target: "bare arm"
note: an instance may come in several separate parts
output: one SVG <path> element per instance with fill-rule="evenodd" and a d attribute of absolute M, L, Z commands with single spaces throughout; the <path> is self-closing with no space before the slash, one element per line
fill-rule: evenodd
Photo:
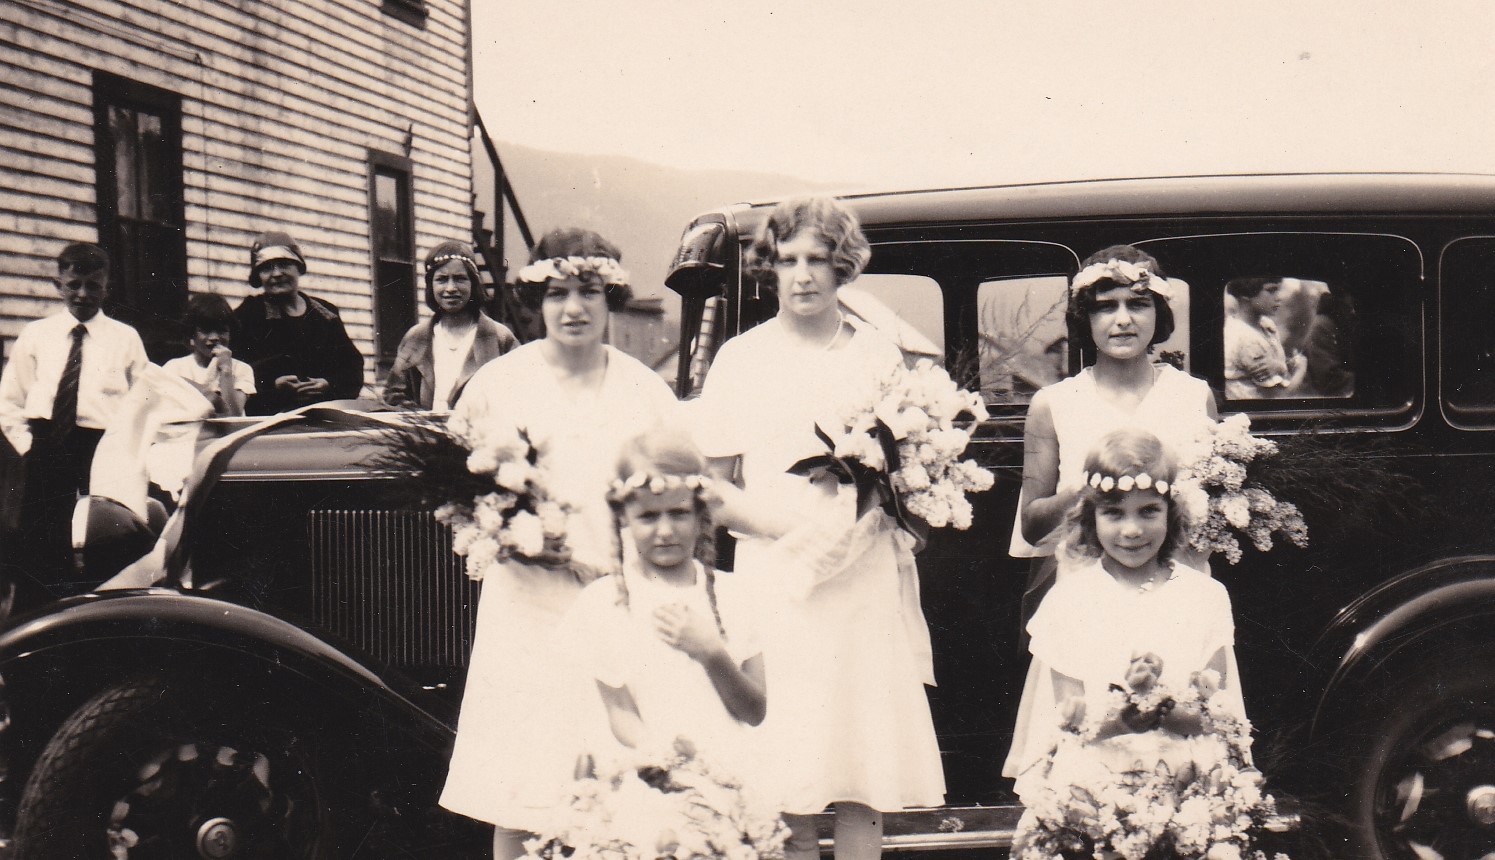
<path fill-rule="evenodd" d="M 610 727 L 616 739 L 627 748 L 636 749 L 644 740 L 646 731 L 634 697 L 627 686 L 611 687 L 597 680 L 597 686 L 606 709 Z"/>
<path fill-rule="evenodd" d="M 1059 444 L 1053 422 L 1052 412 L 1044 392 L 1040 391 L 1035 395 L 1027 417 L 1024 442 L 1023 492 L 1026 502 L 1020 514 L 1022 535 L 1029 543 L 1038 544 L 1059 526 L 1077 497 L 1076 491 L 1058 492 L 1059 465 Z"/>
<path fill-rule="evenodd" d="M 714 490 L 721 503 L 717 513 L 719 523 L 735 531 L 769 539 L 777 539 L 799 525 L 791 513 L 775 506 L 764 504 L 746 494 L 735 482 L 740 456 L 708 459 L 708 468 L 714 480 Z"/>
<path fill-rule="evenodd" d="M 704 668 L 724 706 L 735 719 L 749 725 L 759 725 L 766 712 L 766 689 L 761 655 L 756 655 L 740 665 L 732 658 L 714 619 L 704 618 L 682 605 L 667 605 L 656 610 L 654 618 L 657 633 L 664 642 L 688 655 Z"/>

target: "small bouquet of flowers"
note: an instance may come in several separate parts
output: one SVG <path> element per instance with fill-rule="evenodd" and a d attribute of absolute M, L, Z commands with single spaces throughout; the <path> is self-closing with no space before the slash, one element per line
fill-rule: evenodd
<path fill-rule="evenodd" d="M 1105 717 L 1087 721 L 1081 706 L 1064 714 L 1066 732 L 1053 752 L 1018 783 L 1025 809 L 1018 826 L 1012 856 L 1018 860 L 1047 860 L 1064 857 L 1118 857 L 1134 860 L 1188 857 L 1212 860 L 1267 860 L 1265 852 L 1252 847 L 1264 831 L 1271 829 L 1276 812 L 1274 799 L 1262 791 L 1262 775 L 1250 763 L 1250 725 L 1241 718 L 1211 708 L 1209 702 L 1221 679 L 1211 670 L 1195 673 L 1186 690 L 1169 690 L 1156 683 L 1159 668 L 1151 655 L 1135 659 L 1125 687 L 1112 686 Z M 1189 726 L 1188 736 L 1172 731 L 1169 726 Z"/>
<path fill-rule="evenodd" d="M 1179 455 L 1180 470 L 1174 492 L 1185 513 L 1190 547 L 1202 552 L 1222 552 L 1231 564 L 1239 563 L 1243 552 L 1237 535 L 1245 536 L 1258 551 L 1269 551 L 1279 536 L 1302 548 L 1308 545 L 1308 529 L 1297 506 L 1277 498 L 1253 476 L 1252 464 L 1278 455 L 1276 442 L 1251 435 L 1249 417 L 1238 413 L 1212 426 Z"/>
<path fill-rule="evenodd" d="M 592 772 L 576 780 L 552 829 L 525 843 L 526 856 L 538 860 L 697 860 L 780 860 L 789 831 L 775 810 L 756 803 L 737 781 L 717 770 L 682 737 L 667 751 L 643 756 L 627 765 L 592 766 Z"/>
<path fill-rule="evenodd" d="M 485 487 L 473 496 L 446 502 L 435 510 L 436 519 L 452 528 L 454 553 L 465 557 L 468 577 L 481 581 L 491 566 L 508 558 L 548 566 L 560 566 L 570 560 L 566 544 L 567 506 L 549 497 L 539 452 L 522 428 L 478 428 L 455 414 L 446 426 L 449 433 L 469 451 L 465 462 L 467 471 L 480 479 Z"/>
<path fill-rule="evenodd" d="M 923 358 L 911 369 L 898 364 L 863 395 L 850 398 L 838 413 L 816 424 L 816 431 L 830 452 L 794 463 L 791 473 L 815 476 L 828 473 L 857 486 L 859 515 L 880 504 L 916 537 L 931 527 L 970 528 L 973 509 L 965 494 L 991 489 L 995 476 L 971 459 L 960 459 L 970 440 L 970 431 L 959 426 L 960 421 L 980 422 L 988 413 L 980 394 L 960 389 L 942 367 Z"/>

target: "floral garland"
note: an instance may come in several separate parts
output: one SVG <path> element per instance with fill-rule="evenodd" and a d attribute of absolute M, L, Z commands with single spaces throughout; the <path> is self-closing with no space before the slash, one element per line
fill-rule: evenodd
<path fill-rule="evenodd" d="M 828 473 L 857 486 L 859 515 L 879 503 L 916 537 L 929 527 L 970 528 L 973 512 L 966 494 L 991 489 L 995 475 L 970 459 L 960 460 L 972 435 L 957 422 L 985 420 L 988 413 L 980 394 L 960 389 L 942 367 L 924 358 L 911 369 L 899 363 L 862 397 L 851 396 L 839 413 L 817 423 L 816 431 L 831 453 L 798 461 L 789 472 L 813 477 Z"/>
<path fill-rule="evenodd" d="M 693 860 L 704 857 L 722 860 L 780 860 L 789 831 L 775 810 L 759 802 L 734 779 L 707 762 L 686 739 L 680 737 L 669 750 L 639 756 L 632 763 L 590 764 L 590 771 L 573 782 L 554 827 L 525 843 L 526 857 L 541 860 Z"/>
<path fill-rule="evenodd" d="M 1201 552 L 1222 552 L 1231 564 L 1239 563 L 1243 553 L 1238 535 L 1245 536 L 1258 551 L 1272 550 L 1275 536 L 1281 536 L 1300 548 L 1308 545 L 1308 527 L 1295 504 L 1277 499 L 1270 491 L 1252 479 L 1251 464 L 1278 454 L 1276 442 L 1251 435 L 1249 418 L 1242 413 L 1210 426 L 1180 452 L 1179 461 L 1183 466 L 1174 485 L 1174 495 L 1184 509 L 1190 547 Z"/>
<path fill-rule="evenodd" d="M 1093 263 L 1077 273 L 1072 282 L 1072 290 L 1077 293 L 1085 289 L 1094 287 L 1103 280 L 1124 286 L 1130 285 L 1133 292 L 1139 293 L 1149 291 L 1167 300 L 1173 299 L 1171 287 L 1166 279 L 1153 273 L 1147 266 L 1112 258 L 1104 262 Z"/>
<path fill-rule="evenodd" d="M 657 495 L 676 489 L 685 488 L 698 495 L 709 495 L 712 491 L 712 479 L 706 475 L 696 474 L 689 475 L 659 474 L 637 471 L 623 479 L 615 479 L 609 484 L 608 501 L 617 504 L 623 503 L 637 491 L 647 487 L 650 493 Z"/>
<path fill-rule="evenodd" d="M 629 282 L 628 272 L 613 258 L 602 256 L 569 256 L 542 259 L 525 266 L 516 273 L 516 281 L 523 283 L 544 283 L 550 280 L 564 280 L 570 278 L 612 286 L 626 286 Z"/>
<path fill-rule="evenodd" d="M 524 430 L 517 428 L 478 428 L 458 414 L 449 419 L 447 431 L 470 451 L 466 461 L 467 471 L 490 482 L 493 489 L 470 498 L 448 501 L 436 509 L 436 519 L 452 528 L 454 553 L 465 557 L 468 577 L 482 581 L 495 563 L 510 559 L 553 567 L 565 565 L 571 558 L 566 542 L 569 507 L 549 496 L 546 471 L 540 466 L 541 455 Z"/>
<path fill-rule="evenodd" d="M 1134 661 L 1125 687 L 1112 685 L 1105 717 L 1086 721 L 1082 708 L 1065 713 L 1066 729 L 1054 751 L 1019 780 L 1025 810 L 1018 825 L 1012 852 L 1013 860 L 1047 860 L 1068 856 L 1143 858 L 1207 858 L 1211 860 L 1265 860 L 1266 854 L 1253 845 L 1274 826 L 1275 800 L 1263 791 L 1261 773 L 1250 764 L 1250 724 L 1239 717 L 1210 709 L 1209 701 L 1220 682 L 1214 671 L 1195 672 L 1187 689 L 1174 692 L 1156 683 L 1162 663 L 1150 654 Z M 1186 737 L 1163 727 L 1165 716 L 1186 713 L 1197 731 Z M 1288 860 L 1280 852 L 1274 860 Z"/>

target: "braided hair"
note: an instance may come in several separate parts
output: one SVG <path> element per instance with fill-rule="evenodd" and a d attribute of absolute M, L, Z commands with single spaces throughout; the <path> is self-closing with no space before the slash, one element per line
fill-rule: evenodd
<path fill-rule="evenodd" d="M 622 545 L 625 524 L 625 504 L 634 494 L 642 491 L 659 492 L 668 487 L 688 486 L 693 490 L 693 505 L 699 528 L 693 554 L 705 579 L 704 585 L 718 630 L 726 638 L 716 595 L 714 516 L 703 494 L 710 481 L 705 474 L 705 459 L 686 433 L 673 428 L 659 427 L 635 437 L 623 446 L 617 465 L 616 476 L 607 498 L 612 509 Z M 628 607 L 630 598 L 626 579 L 620 568 L 616 575 L 620 606 Z"/>

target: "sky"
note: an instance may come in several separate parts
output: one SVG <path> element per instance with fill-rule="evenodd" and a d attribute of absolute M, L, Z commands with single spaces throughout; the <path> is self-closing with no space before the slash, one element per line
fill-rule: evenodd
<path fill-rule="evenodd" d="M 585 154 L 624 155 L 671 167 L 768 172 L 856 189 L 942 186 L 1147 175 L 1334 170 L 1495 171 L 1495 4 L 1480 2 L 1409 3 L 1366 0 L 1271 2 L 1006 2 L 1002 0 L 811 0 L 730 4 L 700 0 L 473 0 L 476 101 L 496 139 L 538 148 Z"/>

